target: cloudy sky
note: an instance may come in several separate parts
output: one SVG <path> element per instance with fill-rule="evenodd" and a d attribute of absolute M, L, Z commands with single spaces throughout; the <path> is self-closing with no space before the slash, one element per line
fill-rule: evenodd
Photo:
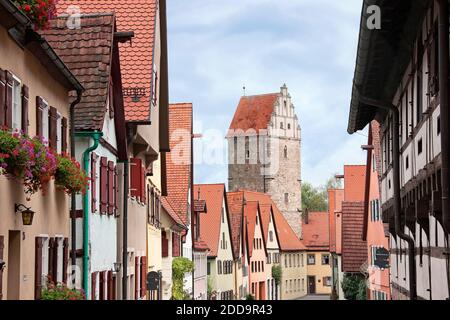
<path fill-rule="evenodd" d="M 367 142 L 366 132 L 349 136 L 346 131 L 362 1 L 360 0 L 168 0 L 168 9 L 170 92 L 171 102 L 192 102 L 194 106 L 195 133 L 203 133 L 203 138 L 195 143 L 195 183 L 227 183 L 225 135 L 245 85 L 247 95 L 276 92 L 286 82 L 292 96 L 302 130 L 302 179 L 318 186 L 324 184 L 329 177 L 342 170 L 343 164 L 360 164 L 365 162 L 365 154 L 359 147 Z"/>

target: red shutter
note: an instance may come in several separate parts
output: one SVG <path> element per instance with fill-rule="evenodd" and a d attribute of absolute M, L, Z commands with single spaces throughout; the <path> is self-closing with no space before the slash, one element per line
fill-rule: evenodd
<path fill-rule="evenodd" d="M 68 238 L 64 238 L 63 245 L 63 271 L 62 269 L 63 275 L 62 274 L 63 280 L 62 278 L 63 283 L 67 284 L 67 274 L 68 270 L 69 254 L 69 240 Z"/>
<path fill-rule="evenodd" d="M 166 231 L 162 231 L 161 241 L 162 251 L 162 257 L 168 257 L 168 241 L 166 233 Z"/>
<path fill-rule="evenodd" d="M 13 127 L 12 126 L 12 104 L 13 84 L 13 79 L 12 74 L 8 71 L 6 71 L 6 102 L 5 104 L 6 108 L 5 112 L 6 114 L 5 121 L 5 125 L 9 128 Z"/>
<path fill-rule="evenodd" d="M 96 300 L 96 288 L 97 278 L 98 272 L 93 272 L 91 275 L 91 300 Z"/>
<path fill-rule="evenodd" d="M 2 236 L 0 236 L 0 260 L 3 260 L 4 242 L 4 237 Z M 3 275 L 3 271 L 1 267 L 0 270 L 0 299 L 1 301 L 3 296 L 2 291 L 2 285 L 3 285 L 2 281 Z M 0 71 L 1 73 L 1 69 Z"/>
<path fill-rule="evenodd" d="M 108 195 L 108 214 L 110 215 L 114 214 L 115 207 L 114 202 L 114 194 L 115 196 L 114 187 L 114 179 L 115 181 L 114 172 L 114 162 L 109 160 L 108 165 L 108 181 L 107 185 Z"/>
<path fill-rule="evenodd" d="M 114 191 L 115 195 L 114 200 L 114 206 L 115 216 L 118 217 L 119 215 L 118 198 L 119 200 L 119 178 L 118 174 L 117 165 L 114 169 Z"/>
<path fill-rule="evenodd" d="M 43 113 L 43 99 L 39 96 L 37 96 L 36 99 L 36 136 L 41 137 L 43 136 L 43 125 L 42 121 Z"/>
<path fill-rule="evenodd" d="M 132 158 L 130 161 L 130 177 L 131 175 L 130 192 L 131 196 L 136 198 L 140 197 L 141 191 L 140 192 L 141 186 L 141 174 L 142 160 L 137 158 Z"/>
<path fill-rule="evenodd" d="M 105 281 L 106 271 L 102 271 L 104 272 L 99 272 L 99 300 L 105 300 Z"/>
<path fill-rule="evenodd" d="M 107 290 L 107 300 L 113 300 L 113 276 L 112 271 L 107 271 Z"/>
<path fill-rule="evenodd" d="M 68 144 L 67 140 L 68 134 L 68 122 L 67 118 L 63 117 L 61 123 L 61 144 L 61 151 L 63 152 L 67 152 L 67 148 Z"/>
<path fill-rule="evenodd" d="M 146 294 L 146 283 L 147 265 L 147 258 L 146 256 L 142 256 L 141 259 L 141 273 L 140 271 L 141 279 L 141 297 L 144 297 Z"/>
<path fill-rule="evenodd" d="M 147 178 L 146 175 L 146 171 L 144 167 L 142 165 L 141 168 L 141 185 L 140 194 L 141 202 L 146 203 L 146 182 Z"/>
<path fill-rule="evenodd" d="M 140 259 L 139 257 L 135 257 L 135 300 L 138 300 L 139 298 L 140 289 L 139 286 L 140 282 L 139 279 L 139 275 L 140 267 L 139 269 L 140 263 Z"/>
<path fill-rule="evenodd" d="M 22 87 L 22 97 L 21 101 L 22 107 L 22 116 L 21 123 L 22 131 L 26 134 L 28 134 L 29 118 L 28 110 L 29 100 L 29 90 L 28 86 L 24 85 Z"/>
<path fill-rule="evenodd" d="M 97 161 L 98 157 L 96 153 L 91 153 L 91 212 L 95 213 L 96 211 L 97 213 Z"/>
<path fill-rule="evenodd" d="M 5 125 L 6 109 L 6 71 L 0 68 L 0 129 Z"/>
<path fill-rule="evenodd" d="M 42 237 L 36 237 L 35 240 L 35 271 L 34 278 L 35 276 L 34 287 L 34 296 L 37 301 L 41 298 L 42 284 L 42 262 L 43 250 L 44 238 Z"/>
<path fill-rule="evenodd" d="M 175 257 L 179 257 L 180 255 L 180 238 L 178 234 L 174 232 L 172 234 L 172 256 Z"/>
<path fill-rule="evenodd" d="M 101 157 L 100 164 L 100 213 L 103 214 L 107 214 L 108 196 L 107 188 L 108 178 L 108 165 L 107 158 L 105 157 Z"/>
<path fill-rule="evenodd" d="M 55 150 L 57 149 L 57 117 L 58 117 L 57 113 L 57 109 L 51 106 L 50 105 L 49 112 L 49 147 Z"/>
<path fill-rule="evenodd" d="M 56 280 L 53 276 L 54 272 L 53 270 L 54 264 L 54 258 L 55 260 L 54 253 L 55 240 L 54 238 L 50 238 L 49 240 L 48 257 L 48 275 L 51 281 L 56 282 Z"/>

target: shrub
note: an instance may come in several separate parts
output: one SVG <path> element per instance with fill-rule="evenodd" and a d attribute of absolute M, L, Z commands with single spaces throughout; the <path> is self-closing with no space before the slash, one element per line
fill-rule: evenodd
<path fill-rule="evenodd" d="M 345 273 L 344 276 L 342 283 L 342 291 L 343 289 L 345 299 L 350 300 L 365 300 L 365 292 L 362 296 L 361 291 L 364 285 L 364 291 L 366 287 L 365 279 L 363 276 L 355 274 L 349 274 Z"/>
<path fill-rule="evenodd" d="M 173 259 L 172 266 L 172 300 L 190 300 L 191 298 L 190 294 L 184 290 L 184 278 L 185 274 L 194 271 L 194 263 L 190 260 L 186 258 L 182 257 L 178 257 Z"/>
<path fill-rule="evenodd" d="M 42 290 L 41 299 L 44 300 L 85 300 L 86 298 L 83 290 L 73 289 L 68 288 L 66 284 L 60 283 L 55 284 L 54 282 L 49 280 L 47 283 L 47 287 Z"/>

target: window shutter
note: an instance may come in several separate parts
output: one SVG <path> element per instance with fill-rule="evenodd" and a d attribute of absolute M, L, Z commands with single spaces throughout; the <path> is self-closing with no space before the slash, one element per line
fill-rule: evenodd
<path fill-rule="evenodd" d="M 56 284 L 58 281 L 58 276 L 57 278 L 58 270 L 58 263 L 59 259 L 58 255 L 59 243 L 58 238 L 54 238 L 53 255 L 53 261 L 52 272 L 53 270 L 52 278 Z"/>
<path fill-rule="evenodd" d="M 1 128 L 5 125 L 6 109 L 6 71 L 0 68 L 0 128 Z"/>
<path fill-rule="evenodd" d="M 140 290 L 139 286 L 140 282 L 139 279 L 140 263 L 140 259 L 139 257 L 135 257 L 135 300 L 138 300 L 139 298 Z"/>
<path fill-rule="evenodd" d="M 91 300 L 96 300 L 96 288 L 97 278 L 98 272 L 93 272 L 91 275 Z"/>
<path fill-rule="evenodd" d="M 107 285 L 107 300 L 114 300 L 113 297 L 113 276 L 112 271 L 108 271 L 107 274 L 107 280 L 108 278 Z"/>
<path fill-rule="evenodd" d="M 116 300 L 116 292 L 117 282 L 117 278 L 116 274 L 112 273 L 112 295 L 111 300 Z"/>
<path fill-rule="evenodd" d="M 108 198 L 107 186 L 108 180 L 108 162 L 106 157 L 101 157 L 100 162 L 100 213 L 102 214 L 107 214 Z"/>
<path fill-rule="evenodd" d="M 145 168 L 142 165 L 141 168 L 141 172 L 140 177 L 141 175 L 141 181 L 140 194 L 141 202 L 145 203 L 146 201 L 146 180 L 147 180 Z"/>
<path fill-rule="evenodd" d="M 168 240 L 167 238 L 166 231 L 163 231 L 162 234 L 161 238 L 162 252 L 162 257 L 168 257 Z"/>
<path fill-rule="evenodd" d="M 4 244 L 4 237 L 2 236 L 0 236 L 0 260 L 3 260 Z M 2 285 L 3 271 L 4 270 L 0 269 L 0 299 L 1 301 L 3 296 L 2 291 Z M 1 69 L 0 71 L 1 73 Z"/>
<path fill-rule="evenodd" d="M 142 160 L 137 158 L 132 158 L 130 161 L 131 184 L 130 188 L 131 196 L 134 197 L 138 198 L 141 194 L 140 190 L 141 186 L 141 174 Z"/>
<path fill-rule="evenodd" d="M 26 134 L 28 134 L 29 118 L 28 112 L 29 98 L 29 90 L 28 86 L 24 85 L 22 87 L 22 97 L 21 101 L 22 107 L 22 116 L 21 123 L 22 131 Z"/>
<path fill-rule="evenodd" d="M 53 278 L 54 271 L 53 273 L 54 259 L 54 250 L 55 240 L 54 238 L 50 238 L 49 240 L 48 257 L 48 275 L 51 281 L 55 282 L 57 280 Z"/>
<path fill-rule="evenodd" d="M 57 149 L 57 117 L 58 117 L 57 113 L 57 109 L 51 106 L 50 105 L 49 112 L 49 147 L 55 150 Z"/>
<path fill-rule="evenodd" d="M 69 254 L 69 240 L 68 238 L 64 238 L 63 245 L 63 269 L 62 271 L 63 283 L 67 284 L 67 274 L 68 270 Z"/>
<path fill-rule="evenodd" d="M 108 191 L 108 214 L 110 215 L 114 214 L 115 207 L 114 202 L 114 194 L 115 196 L 114 187 L 114 179 L 115 181 L 114 172 L 114 162 L 109 160 L 108 165 L 108 171 L 107 169 L 108 177 L 107 189 Z"/>
<path fill-rule="evenodd" d="M 43 111 L 43 101 L 42 97 L 38 96 L 36 98 L 36 136 L 41 137 L 43 136 L 43 125 L 42 121 Z"/>
<path fill-rule="evenodd" d="M 146 294 L 146 283 L 147 265 L 147 258 L 146 256 L 142 256 L 141 259 L 141 273 L 140 271 L 141 277 L 141 297 L 144 297 Z"/>
<path fill-rule="evenodd" d="M 61 148 L 62 152 L 67 152 L 68 143 L 67 139 L 68 135 L 68 122 L 67 118 L 63 117 L 61 123 L 61 143 Z"/>
<path fill-rule="evenodd" d="M 40 300 L 41 296 L 42 286 L 42 266 L 43 248 L 44 238 L 42 237 L 36 237 L 35 240 L 35 271 L 34 278 L 35 276 L 34 294 L 35 300 Z"/>
<path fill-rule="evenodd" d="M 102 271 L 104 272 L 99 272 L 99 300 L 105 300 L 105 280 L 106 271 Z"/>
<path fill-rule="evenodd" d="M 119 177 L 118 173 L 117 166 L 115 166 L 114 171 L 114 191 L 115 195 L 114 200 L 114 206 L 115 216 L 118 217 L 119 215 L 118 198 L 119 200 Z"/>
<path fill-rule="evenodd" d="M 156 70 L 155 75 L 155 79 L 154 96 L 154 103 L 155 107 L 157 106 L 158 98 L 158 73 Z"/>
<path fill-rule="evenodd" d="M 95 213 L 96 211 L 97 213 L 97 163 L 98 157 L 96 153 L 91 153 L 91 212 Z"/>
<path fill-rule="evenodd" d="M 13 79 L 12 74 L 8 71 L 6 71 L 6 101 L 5 106 L 6 104 L 5 117 L 5 124 L 8 128 L 12 128 L 12 99 L 13 83 Z"/>

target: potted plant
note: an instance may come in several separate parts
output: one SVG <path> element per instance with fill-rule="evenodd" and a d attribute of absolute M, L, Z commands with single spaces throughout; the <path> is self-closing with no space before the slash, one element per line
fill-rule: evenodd
<path fill-rule="evenodd" d="M 76 160 L 65 153 L 57 156 L 57 166 L 55 176 L 55 184 L 69 194 L 74 193 L 85 193 L 87 189 L 89 179 L 86 174 L 81 168 L 80 164 Z"/>
<path fill-rule="evenodd" d="M 13 0 L 18 8 L 32 21 L 36 30 L 40 29 L 44 29 L 48 27 L 49 20 L 56 16 L 56 4 L 57 0 Z"/>
<path fill-rule="evenodd" d="M 62 283 L 55 283 L 49 279 L 46 287 L 42 291 L 41 300 L 86 300 L 85 294 L 83 290 L 73 289 L 69 288 L 66 284 Z"/>

